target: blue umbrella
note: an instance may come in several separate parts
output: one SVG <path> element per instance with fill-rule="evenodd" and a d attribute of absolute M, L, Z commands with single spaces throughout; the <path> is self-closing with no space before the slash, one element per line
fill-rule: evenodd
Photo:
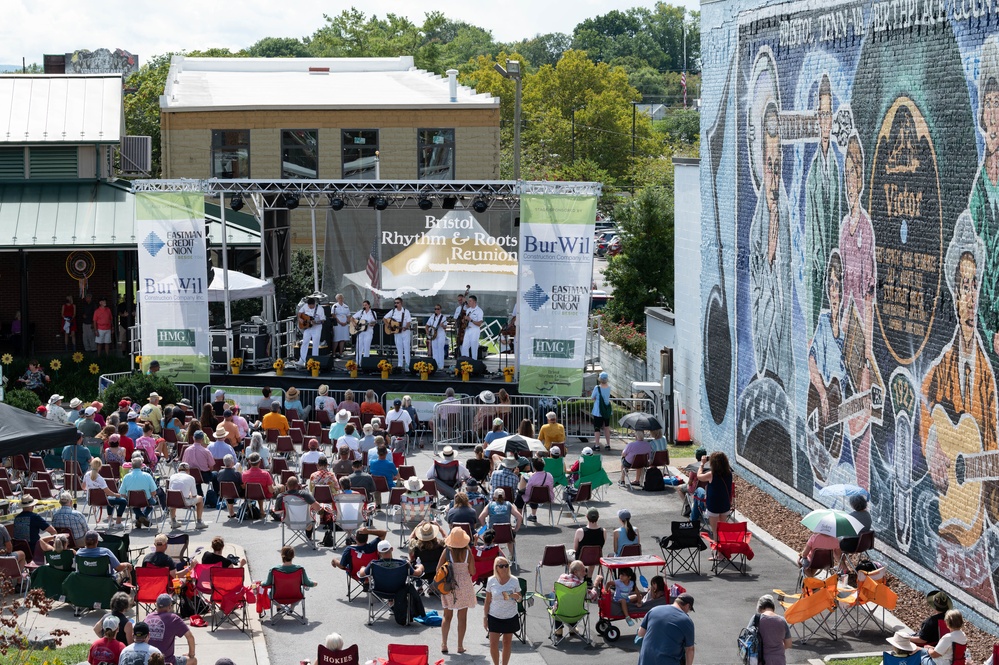
<path fill-rule="evenodd" d="M 856 496 L 862 496 L 869 501 L 870 496 L 867 490 L 855 484 L 834 484 L 822 488 L 819 492 L 819 496 L 830 498 L 842 499 L 844 507 L 849 498 Z"/>

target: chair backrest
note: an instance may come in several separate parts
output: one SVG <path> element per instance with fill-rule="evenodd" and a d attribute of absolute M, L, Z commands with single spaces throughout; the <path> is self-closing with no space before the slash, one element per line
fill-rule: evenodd
<path fill-rule="evenodd" d="M 47 551 L 42 554 L 46 564 L 60 570 L 69 571 L 73 570 L 74 562 L 74 553 L 68 550 L 61 551 L 63 552 Z"/>
<path fill-rule="evenodd" d="M 349 573 L 352 578 L 357 579 L 357 572 L 379 557 L 377 552 L 363 552 L 356 548 L 350 548 L 350 562 Z"/>
<path fill-rule="evenodd" d="M 287 484 L 289 479 L 297 474 L 293 470 L 287 469 L 280 472 L 280 484 Z"/>
<path fill-rule="evenodd" d="M 415 466 L 409 465 L 397 466 L 400 479 L 405 480 L 416 475 Z"/>
<path fill-rule="evenodd" d="M 354 530 L 360 527 L 364 520 L 363 509 L 365 502 L 365 496 L 354 492 L 348 493 L 341 493 L 332 498 L 335 507 L 336 519 L 336 523 L 349 530 Z"/>
<path fill-rule="evenodd" d="M 556 545 L 546 545 L 539 565 L 544 567 L 548 566 L 553 567 L 566 567 L 570 563 L 567 553 L 566 547 L 563 543 Z"/>
<path fill-rule="evenodd" d="M 826 549 L 813 549 L 810 553 L 810 557 L 809 568 L 817 570 L 832 568 L 835 564 L 832 550 Z"/>
<path fill-rule="evenodd" d="M 314 487 L 313 496 L 319 503 L 328 504 L 332 504 L 334 495 L 333 496 L 332 486 L 325 484 L 318 484 Z"/>
<path fill-rule="evenodd" d="M 169 592 L 170 579 L 169 570 L 165 568 L 148 566 L 144 566 L 135 569 L 137 589 L 135 600 L 141 603 L 154 603 L 160 594 Z"/>
<path fill-rule="evenodd" d="M 855 554 L 866 552 L 875 546 L 876 532 L 872 530 L 859 534 Z"/>
<path fill-rule="evenodd" d="M 695 520 L 693 521 L 675 521 L 671 522 L 670 548 L 674 549 L 682 549 L 700 547 L 703 542 L 700 536 L 700 521 Z"/>
<path fill-rule="evenodd" d="M 280 435 L 280 430 L 276 429 L 266 429 L 265 434 L 265 439 L 268 444 L 276 444 Z"/>
<path fill-rule="evenodd" d="M 598 455 L 586 455 L 580 457 L 579 475 L 584 477 L 596 473 L 602 469 L 602 458 Z"/>
<path fill-rule="evenodd" d="M 587 614 L 585 605 L 587 586 L 586 584 L 580 584 L 574 587 L 569 587 L 557 581 L 554 586 L 555 599 L 557 604 L 557 610 L 553 613 L 557 617 L 575 617 Z"/>
<path fill-rule="evenodd" d="M 435 460 L 434 462 L 435 476 L 438 480 L 447 485 L 454 487 L 457 482 L 459 470 L 459 464 L 458 460 L 453 460 L 445 463 Z"/>
<path fill-rule="evenodd" d="M 633 556 L 640 556 L 642 553 L 642 548 L 640 543 L 635 543 L 633 544 L 625 545 L 618 556 L 624 557 Z"/>
<path fill-rule="evenodd" d="M 310 513 L 309 506 L 300 496 L 287 495 L 283 498 L 284 512 L 283 520 L 285 524 L 294 529 L 304 529 L 314 521 Z"/>
<path fill-rule="evenodd" d="M 717 525 L 717 542 L 729 542 L 738 543 L 745 542 L 749 534 L 748 529 L 748 524 L 745 522 L 725 522 L 719 521 Z"/>
<path fill-rule="evenodd" d="M 388 665 L 428 665 L 429 661 L 429 647 L 425 645 L 399 644 L 388 644 Z"/>
<path fill-rule="evenodd" d="M 376 474 L 372 476 L 376 492 L 380 493 L 389 491 L 388 480 L 385 476 Z"/>
<path fill-rule="evenodd" d="M 195 564 L 192 573 L 192 577 L 195 581 L 196 586 L 201 593 L 208 594 L 211 592 L 211 583 L 210 576 L 212 568 L 222 568 L 222 562 L 210 564 Z"/>
<path fill-rule="evenodd" d="M 186 565 L 188 561 L 188 554 L 190 539 L 189 534 L 184 533 L 180 534 L 167 535 L 167 547 L 165 551 L 177 564 L 182 563 Z"/>
<path fill-rule="evenodd" d="M 211 567 L 209 571 L 209 579 L 213 597 L 217 594 L 226 595 L 235 591 L 242 587 L 244 578 L 245 570 L 241 567 L 235 567 L 225 568 L 220 565 Z"/>
<path fill-rule="evenodd" d="M 533 503 L 542 504 L 551 503 L 553 499 L 550 489 L 545 485 L 537 485 L 530 488 L 528 493 L 524 499 L 525 503 Z"/>
<path fill-rule="evenodd" d="M 512 526 L 509 524 L 495 524 L 490 528 L 494 529 L 495 535 L 494 543 L 498 545 L 513 542 L 513 535 Z"/>
<path fill-rule="evenodd" d="M 473 557 L 475 561 L 476 577 L 476 581 L 484 581 L 492 574 L 495 559 L 499 556 L 501 552 L 499 547 L 495 545 L 481 550 L 477 548 L 473 548 Z"/>
<path fill-rule="evenodd" d="M 75 550 L 78 546 L 75 540 L 75 538 L 71 529 L 67 527 L 57 527 L 56 530 L 57 534 L 65 535 L 67 538 L 67 544 L 69 548 Z"/>
<path fill-rule="evenodd" d="M 282 453 L 294 453 L 296 452 L 292 438 L 289 436 L 283 435 L 279 435 L 276 442 L 275 452 Z"/>
<path fill-rule="evenodd" d="M 329 413 L 326 409 L 318 409 L 315 413 L 319 423 L 327 426 L 331 424 Z M 310 426 L 311 428 L 311 421 Z"/>
<path fill-rule="evenodd" d="M 245 483 L 245 498 L 248 500 L 266 500 L 267 496 L 261 483 Z"/>
<path fill-rule="evenodd" d="M 567 485 L 567 480 L 564 466 L 564 462 L 561 457 L 555 458 L 549 457 L 544 459 L 544 470 L 552 476 L 556 485 Z"/>
<path fill-rule="evenodd" d="M 127 500 L 127 505 L 131 507 L 136 507 L 140 508 L 147 507 L 149 503 L 144 490 L 129 490 Z"/>
<path fill-rule="evenodd" d="M 303 462 L 301 465 L 301 479 L 308 479 L 314 473 L 318 470 L 318 464 L 311 462 Z"/>
<path fill-rule="evenodd" d="M 103 577 L 109 576 L 110 566 L 110 558 L 106 556 L 88 557 L 90 556 L 76 556 L 76 562 L 77 572 L 84 576 Z"/>
<path fill-rule="evenodd" d="M 320 644 L 318 647 L 317 657 L 316 661 L 317 665 L 359 665 L 358 645 L 354 644 L 342 650 L 334 651 L 326 648 L 325 645 Z M 326 411 L 320 410 L 319 414 L 324 414 Z"/>
<path fill-rule="evenodd" d="M 429 514 L 433 507 L 433 502 L 429 494 L 416 497 L 403 496 L 400 505 L 400 518 L 403 523 L 417 523 L 425 520 Z"/>
<path fill-rule="evenodd" d="M 291 428 L 288 435 L 291 439 L 292 443 L 300 446 L 303 445 L 305 440 L 303 431 L 295 428 Z"/>
<path fill-rule="evenodd" d="M 575 499 L 576 504 L 590 501 L 592 498 L 592 483 L 588 482 L 584 482 L 579 485 Z"/>
<path fill-rule="evenodd" d="M 204 480 L 202 472 L 200 469 L 193 466 L 189 468 L 189 474 L 194 478 L 196 485 L 200 485 L 204 483 Z"/>
<path fill-rule="evenodd" d="M 286 419 L 290 422 L 294 420 L 299 420 L 299 413 L 297 409 L 286 409 L 285 413 Z"/>
<path fill-rule="evenodd" d="M 836 604 L 836 596 L 828 593 L 813 593 L 808 595 L 804 595 L 799 599 L 785 611 L 785 620 L 790 624 L 802 623 L 824 612 L 835 610 Z"/>
<path fill-rule="evenodd" d="M 388 429 L 388 434 L 391 436 L 403 436 L 407 434 L 405 424 L 402 420 L 395 420 L 389 424 Z"/>
<path fill-rule="evenodd" d="M 11 555 L 9 556 L 0 556 L 0 579 L 6 578 L 19 579 L 24 575 L 24 570 L 22 570 L 16 557 Z"/>
<path fill-rule="evenodd" d="M 953 656 L 952 665 L 966 665 L 967 662 L 966 657 L 967 644 L 953 644 Z"/>
<path fill-rule="evenodd" d="M 176 431 L 170 427 L 164 427 L 162 430 L 163 436 L 166 441 L 174 444 L 178 442 L 177 435 Z"/>
<path fill-rule="evenodd" d="M 40 490 L 35 487 L 22 487 L 22 493 L 25 495 L 30 496 L 37 500 L 41 500 L 42 496 Z"/>
<path fill-rule="evenodd" d="M 588 566 L 592 566 L 599 565 L 602 554 L 602 548 L 597 545 L 580 546 L 580 550 L 577 554 L 577 558 L 583 563 Z"/>
<path fill-rule="evenodd" d="M 167 496 L 166 507 L 173 509 L 185 509 L 188 507 L 186 503 L 182 492 L 178 490 L 167 490 Z"/>
<path fill-rule="evenodd" d="M 882 665 L 919 665 L 922 661 L 922 656 L 924 652 L 918 651 L 906 657 L 896 656 L 891 653 L 892 652 L 883 652 Z"/>
<path fill-rule="evenodd" d="M 239 495 L 238 489 L 235 483 L 231 481 L 222 481 L 220 484 L 219 494 L 221 499 L 230 499 L 235 500 L 240 498 Z"/>
<path fill-rule="evenodd" d="M 660 451 L 655 451 L 651 461 L 650 466 L 659 467 L 666 467 L 670 462 L 669 450 L 662 450 Z"/>
<path fill-rule="evenodd" d="M 288 469 L 288 463 L 285 457 L 278 456 L 270 457 L 271 463 L 271 468 L 270 470 L 273 475 L 280 475 L 281 472 Z"/>
<path fill-rule="evenodd" d="M 404 562 L 393 560 L 374 560 L 367 568 L 371 577 L 371 586 L 374 591 L 387 594 L 399 591 L 406 584 L 409 574 L 409 565 Z"/>
<path fill-rule="evenodd" d="M 290 430 L 298 430 L 304 433 L 306 430 L 306 421 L 299 419 L 289 419 L 290 423 Z"/>
<path fill-rule="evenodd" d="M 273 585 L 272 590 L 272 596 L 274 600 L 283 604 L 288 604 L 298 602 L 304 599 L 303 581 L 304 573 L 304 569 L 299 569 L 292 572 L 283 572 L 274 567 L 271 571 Z"/>

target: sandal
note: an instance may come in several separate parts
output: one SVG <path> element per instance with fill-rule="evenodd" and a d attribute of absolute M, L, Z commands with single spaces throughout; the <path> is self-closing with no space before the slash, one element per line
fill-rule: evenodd
<path fill-rule="evenodd" d="M 446 645 L 442 645 L 441 648 L 441 653 L 443 654 L 447 654 L 450 652 L 449 651 Z"/>

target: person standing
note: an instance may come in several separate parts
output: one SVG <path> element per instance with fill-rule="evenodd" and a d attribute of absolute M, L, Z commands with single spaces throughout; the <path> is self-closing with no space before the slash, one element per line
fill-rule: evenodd
<path fill-rule="evenodd" d="M 66 295 L 66 301 L 62 306 L 61 312 L 62 320 L 62 328 L 64 339 L 64 350 L 68 351 L 71 349 L 76 352 L 76 307 L 74 303 L 72 295 Z"/>
<path fill-rule="evenodd" d="M 394 302 L 394 308 L 387 313 L 383 318 L 394 329 L 399 331 L 394 334 L 395 345 L 397 353 L 397 366 L 403 369 L 408 368 L 410 362 L 412 317 L 408 309 L 404 308 L 402 298 L 396 298 Z"/>
<path fill-rule="evenodd" d="M 468 322 L 461 344 L 461 355 L 469 358 L 478 359 L 479 339 L 484 318 L 483 310 L 477 306 L 477 299 L 474 295 L 468 297 L 468 306 L 466 309 L 466 314 Z"/>
<path fill-rule="evenodd" d="M 96 306 L 93 302 L 93 297 L 91 293 L 87 292 L 84 297 L 84 301 L 78 309 L 79 314 L 83 340 L 83 347 L 85 351 L 94 351 L 97 349 L 96 342 L 96 338 L 93 326 L 93 318 Z"/>
<path fill-rule="evenodd" d="M 786 650 L 792 648 L 792 639 L 789 625 L 783 617 L 776 614 L 774 598 L 768 594 L 760 597 L 757 606 L 757 613 L 750 622 L 749 626 L 753 625 L 759 617 L 758 627 L 762 656 L 760 660 L 768 665 L 786 665 Z"/>
<path fill-rule="evenodd" d="M 321 340 L 322 325 L 325 320 L 325 313 L 315 297 L 309 297 L 304 304 L 298 308 L 298 318 L 300 327 L 304 325 L 299 365 L 305 366 L 311 344 L 313 358 L 318 357 Z"/>
<path fill-rule="evenodd" d="M 173 603 L 173 597 L 166 592 L 158 596 L 156 600 L 156 611 L 148 615 L 145 620 L 149 634 L 149 644 L 163 653 L 164 661 L 170 665 L 197 665 L 197 659 L 195 655 L 195 638 L 185 621 L 171 610 Z M 186 639 L 188 647 L 186 656 L 175 656 L 175 641 L 179 636 Z"/>
<path fill-rule="evenodd" d="M 493 665 L 500 665 L 500 641 L 502 638 L 502 665 L 507 665 L 510 660 L 512 637 L 520 628 L 518 613 L 518 604 L 521 600 L 519 579 L 511 576 L 509 560 L 499 555 L 494 562 L 493 575 L 487 580 L 484 607 L 484 617 L 483 624 L 489 633 L 490 653 Z"/>
<path fill-rule="evenodd" d="M 698 482 L 706 484 L 706 507 L 705 514 L 708 518 L 712 537 L 717 538 L 717 525 L 721 517 L 728 514 L 731 510 L 731 499 L 733 488 L 733 479 L 730 465 L 727 456 L 722 451 L 715 451 L 708 458 L 702 457 L 700 463 L 697 478 Z M 709 468 L 705 470 L 705 460 L 709 461 Z M 711 555 L 713 560 L 715 555 Z"/>
<path fill-rule="evenodd" d="M 331 307 L 331 315 L 333 319 L 333 341 L 334 343 L 333 352 L 337 358 L 341 358 L 343 354 L 346 344 L 350 337 L 349 328 L 349 321 L 351 313 L 349 306 L 345 304 L 343 294 L 338 293 L 335 297 L 335 302 Z"/>
<path fill-rule="evenodd" d="M 428 318 L 427 325 L 428 349 L 437 367 L 442 368 L 444 364 L 446 343 L 446 317 L 443 315 L 441 306 L 437 303 L 434 307 L 434 314 Z"/>
<path fill-rule="evenodd" d="M 438 564 L 438 570 L 446 561 L 450 564 L 454 577 L 454 586 L 451 592 L 441 596 L 444 613 L 442 626 L 441 653 L 448 654 L 448 636 L 453 615 L 457 611 L 458 618 L 457 641 L 457 653 L 467 652 L 463 645 L 468 610 L 475 607 L 477 603 L 474 585 L 475 573 L 474 558 L 469 547 L 470 537 L 463 528 L 453 528 L 445 540 L 445 549 Z"/>
<path fill-rule="evenodd" d="M 355 313 L 353 316 L 355 323 L 364 326 L 364 330 L 358 332 L 355 341 L 356 363 L 360 366 L 363 359 L 370 355 L 370 349 L 374 331 L 374 326 L 376 319 L 368 300 L 362 301 L 362 309 Z"/>
<path fill-rule="evenodd" d="M 98 354 L 106 356 L 110 354 L 111 337 L 113 325 L 113 314 L 107 303 L 107 298 L 102 296 L 99 300 L 99 305 L 93 314 L 92 320 Z"/>
<path fill-rule="evenodd" d="M 645 615 L 637 634 L 643 639 L 638 661 L 638 665 L 693 665 L 695 650 L 695 631 L 693 622 L 688 615 L 694 610 L 694 599 L 691 594 L 685 593 L 678 596 L 673 604 L 654 607 Z"/>
<path fill-rule="evenodd" d="M 601 432 L 605 435 L 605 450 L 611 450 L 610 420 L 612 416 L 611 399 L 611 390 L 609 386 L 609 376 L 607 372 L 601 372 L 598 377 L 598 385 L 594 387 L 591 396 L 593 403 L 591 414 L 595 432 L 594 447 L 599 449 L 599 439 Z"/>

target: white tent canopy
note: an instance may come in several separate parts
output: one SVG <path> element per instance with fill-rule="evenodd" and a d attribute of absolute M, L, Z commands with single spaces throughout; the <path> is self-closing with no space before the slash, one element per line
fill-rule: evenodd
<path fill-rule="evenodd" d="M 237 300 L 268 297 L 273 296 L 275 292 L 273 283 L 235 271 L 229 270 L 228 275 L 230 300 Z M 208 298 L 209 302 L 225 302 L 224 271 L 217 268 L 209 288 Z"/>

